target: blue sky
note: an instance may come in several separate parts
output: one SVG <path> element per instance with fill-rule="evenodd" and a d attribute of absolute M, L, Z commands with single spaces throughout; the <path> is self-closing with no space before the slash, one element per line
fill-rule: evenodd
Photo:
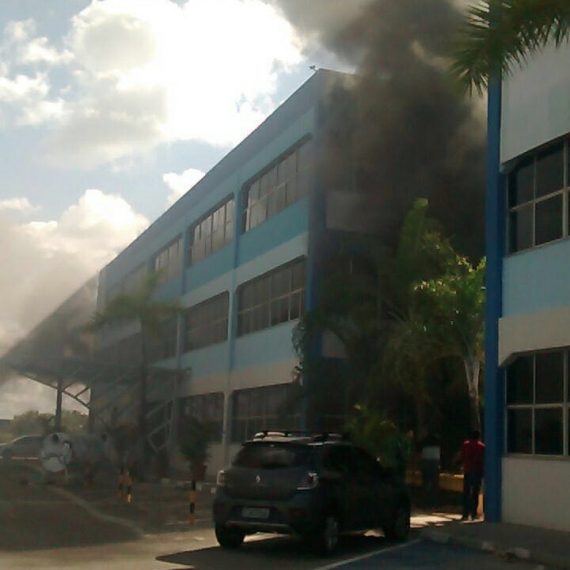
<path fill-rule="evenodd" d="M 11 269 L 0 274 L 0 352 L 24 334 L 120 251 L 311 75 L 310 65 L 348 70 L 318 46 L 314 38 L 300 36 L 277 7 L 278 0 L 2 0 L 0 20 L 0 264 Z M 17 389 L 0 393 L 0 417 L 23 406 Z"/>

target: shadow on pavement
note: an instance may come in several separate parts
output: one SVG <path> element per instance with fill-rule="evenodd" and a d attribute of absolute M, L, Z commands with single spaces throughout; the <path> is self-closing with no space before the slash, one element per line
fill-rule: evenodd
<path fill-rule="evenodd" d="M 243 546 L 236 550 L 229 550 L 218 547 L 210 547 L 198 550 L 184 551 L 156 557 L 158 561 L 198 568 L 201 570 L 227 568 L 234 570 L 248 570 L 252 568 L 270 568 L 274 570 L 284 568 L 314 568 L 319 562 L 323 565 L 346 559 L 389 546 L 393 544 L 380 535 L 369 533 L 365 535 L 347 536 L 342 538 L 336 556 L 324 558 L 317 555 L 304 543 L 298 539 L 290 537 L 276 537 L 265 535 L 258 535 L 247 538 Z"/>
<path fill-rule="evenodd" d="M 89 546 L 120 542 L 136 539 L 139 535 L 131 529 L 97 518 L 80 506 L 72 503 L 54 492 L 47 486 L 43 484 L 40 476 L 23 463 L 15 461 L 0 463 L 0 551 L 20 551 L 69 547 Z"/>

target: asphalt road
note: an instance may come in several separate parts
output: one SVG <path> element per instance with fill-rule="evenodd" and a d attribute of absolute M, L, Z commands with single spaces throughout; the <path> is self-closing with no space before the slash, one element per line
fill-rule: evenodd
<path fill-rule="evenodd" d="M 212 528 L 197 528 L 182 532 L 169 532 L 141 535 L 127 526 L 107 520 L 95 511 L 30 479 L 14 465 L 1 464 L 0 469 L 0 570 L 62 570 L 158 570 L 162 569 L 233 570 L 271 569 L 317 570 L 379 568 L 386 570 L 420 569 L 425 570 L 512 570 L 513 564 L 488 555 L 452 546 L 435 544 L 421 540 L 415 534 L 407 545 L 394 545 L 379 535 L 355 536 L 343 538 L 336 556 L 329 558 L 318 557 L 297 540 L 264 536 L 248 537 L 243 547 L 235 552 L 218 548 Z M 516 564 L 522 570 L 530 570 L 531 566 Z"/>

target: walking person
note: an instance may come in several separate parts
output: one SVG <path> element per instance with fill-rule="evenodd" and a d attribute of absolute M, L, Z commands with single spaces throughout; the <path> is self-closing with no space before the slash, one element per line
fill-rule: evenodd
<path fill-rule="evenodd" d="M 481 439 L 479 431 L 475 430 L 467 440 L 463 443 L 459 454 L 463 465 L 464 478 L 463 489 L 463 515 L 462 520 L 466 520 L 470 517 L 474 521 L 477 517 L 477 513 L 480 491 L 484 474 L 484 454 L 485 446 Z"/>

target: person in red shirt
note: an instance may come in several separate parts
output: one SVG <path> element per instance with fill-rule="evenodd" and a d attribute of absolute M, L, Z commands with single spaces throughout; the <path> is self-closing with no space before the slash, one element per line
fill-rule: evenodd
<path fill-rule="evenodd" d="M 462 445 L 460 452 L 461 460 L 463 464 L 464 477 L 463 494 L 463 516 L 462 520 L 467 520 L 469 515 L 473 521 L 477 518 L 477 510 L 480 491 L 484 474 L 484 456 L 485 446 L 480 437 L 480 431 L 474 430 L 471 435 Z"/>

